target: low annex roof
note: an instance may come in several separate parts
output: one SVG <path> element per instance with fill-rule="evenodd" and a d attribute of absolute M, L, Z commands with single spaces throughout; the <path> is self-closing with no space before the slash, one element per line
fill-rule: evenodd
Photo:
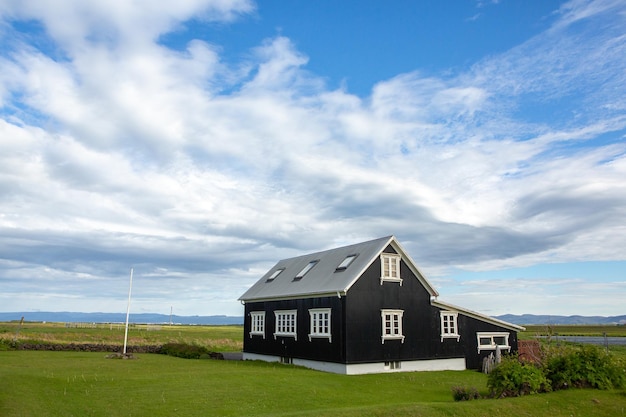
<path fill-rule="evenodd" d="M 420 272 L 393 235 L 373 240 L 287 259 L 281 260 L 239 298 L 241 302 L 287 299 L 333 295 L 343 296 L 363 273 L 381 254 L 390 245 L 395 250 L 414 273 L 432 297 L 439 296 L 437 292 Z"/>
<path fill-rule="evenodd" d="M 458 312 L 467 316 L 499 326 L 500 326 L 516 331 L 522 331 L 526 330 L 525 327 L 520 326 L 501 320 L 464 308 L 437 300 L 431 300 L 431 305 L 445 310 Z"/>

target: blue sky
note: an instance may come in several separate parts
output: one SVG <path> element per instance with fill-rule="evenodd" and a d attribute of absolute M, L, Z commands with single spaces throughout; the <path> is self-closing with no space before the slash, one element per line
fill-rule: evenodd
<path fill-rule="evenodd" d="M 53 3 L 23 0 L 0 3 L 0 311 L 125 311 L 129 268 L 135 268 L 132 311 L 187 315 L 243 314 L 237 298 L 279 259 L 394 234 L 445 300 L 486 314 L 621 315 L 626 295 L 626 4 L 618 0 L 441 2 L 188 0 L 172 2 L 59 0 Z"/>

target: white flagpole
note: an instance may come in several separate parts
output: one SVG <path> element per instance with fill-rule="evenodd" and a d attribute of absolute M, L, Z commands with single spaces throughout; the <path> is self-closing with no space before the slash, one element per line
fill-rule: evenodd
<path fill-rule="evenodd" d="M 126 318 L 125 332 L 124 341 L 123 351 L 123 355 L 126 355 L 127 349 L 127 338 L 128 334 L 129 316 L 131 298 L 132 284 L 133 272 L 133 268 L 131 268 L 130 273 L 130 282 L 129 287 L 128 302 Z"/>

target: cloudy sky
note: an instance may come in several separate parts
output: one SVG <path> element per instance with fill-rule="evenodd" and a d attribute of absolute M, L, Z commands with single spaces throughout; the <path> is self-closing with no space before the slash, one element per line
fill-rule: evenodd
<path fill-rule="evenodd" d="M 8 0 L 0 3 L 0 311 L 125 312 L 130 268 L 134 268 L 132 311 L 183 315 L 244 314 L 237 298 L 279 259 L 394 234 L 446 301 L 488 314 L 626 315 L 626 4 L 622 0 L 574 1 L 468 0 L 453 3 L 367 0 L 333 1 L 153 0 Z"/>

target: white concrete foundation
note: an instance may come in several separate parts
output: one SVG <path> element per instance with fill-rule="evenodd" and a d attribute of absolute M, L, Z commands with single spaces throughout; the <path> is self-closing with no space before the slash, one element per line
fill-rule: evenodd
<path fill-rule="evenodd" d="M 291 363 L 297 365 L 321 371 L 340 374 L 353 375 L 377 373 L 400 372 L 432 371 L 453 370 L 466 370 L 465 358 L 437 359 L 428 360 L 400 361 L 394 362 L 393 365 L 383 362 L 379 362 L 359 364 L 345 364 L 293 358 Z M 282 358 L 275 356 L 243 352 L 243 360 L 260 360 L 268 362 L 280 362 Z"/>

